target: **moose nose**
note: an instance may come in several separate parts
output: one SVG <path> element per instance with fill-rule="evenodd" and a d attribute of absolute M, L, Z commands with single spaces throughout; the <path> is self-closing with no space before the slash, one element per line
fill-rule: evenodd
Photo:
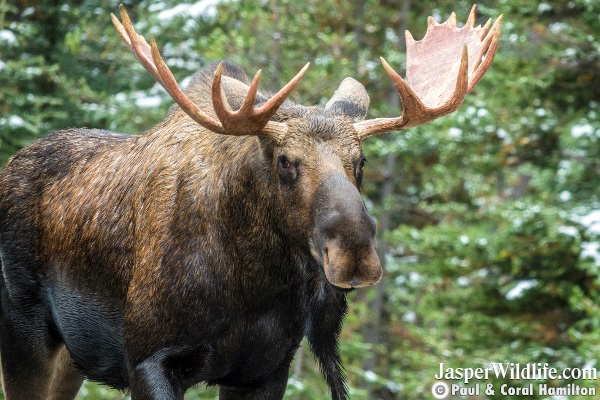
<path fill-rule="evenodd" d="M 321 261 L 326 276 L 331 284 L 344 288 L 360 287 L 372 285 L 378 282 L 382 274 L 382 268 L 376 250 L 375 236 L 376 232 L 376 225 L 374 220 L 368 213 L 358 190 L 345 176 L 337 175 L 324 179 L 316 194 L 314 214 L 315 226 L 313 237 L 313 254 L 317 260 Z"/>

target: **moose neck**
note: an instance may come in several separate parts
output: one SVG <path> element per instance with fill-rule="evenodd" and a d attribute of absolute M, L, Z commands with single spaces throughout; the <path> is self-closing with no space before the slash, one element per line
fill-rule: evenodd
<path fill-rule="evenodd" d="M 149 132 L 141 139 L 143 143 L 151 142 L 151 147 L 172 149 L 168 162 L 177 165 L 179 180 L 187 183 L 177 185 L 178 197 L 186 200 L 178 214 L 194 214 L 200 216 L 210 213 L 212 221 L 223 221 L 219 226 L 199 224 L 197 234 L 202 234 L 201 230 L 219 231 L 215 234 L 222 235 L 223 240 L 234 245 L 238 253 L 243 254 L 247 252 L 261 259 L 259 252 L 268 249 L 269 255 L 265 255 L 266 260 L 276 251 L 293 252 L 291 242 L 281 233 L 287 231 L 280 226 L 282 219 L 282 211 L 277 206 L 277 190 L 275 186 L 277 179 L 261 147 L 260 140 L 254 136 L 232 136 L 220 135 L 197 129 L 190 131 L 181 129 L 181 118 L 177 121 L 171 122 L 167 120 L 154 131 Z M 178 130 L 171 129 L 171 123 L 180 125 Z M 166 152 L 160 151 L 161 157 Z"/>

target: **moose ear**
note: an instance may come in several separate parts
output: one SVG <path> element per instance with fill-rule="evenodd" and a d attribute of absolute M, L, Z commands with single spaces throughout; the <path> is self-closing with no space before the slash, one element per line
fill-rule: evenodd
<path fill-rule="evenodd" d="M 333 114 L 347 117 L 354 121 L 354 122 L 363 120 L 366 116 L 370 100 L 364 86 L 354 79 L 347 76 L 342 82 L 330 100 L 326 103 L 325 110 L 333 113 Z"/>
<path fill-rule="evenodd" d="M 250 87 L 249 85 L 235 78 L 227 76 L 222 76 L 221 87 L 227 101 L 232 109 L 233 110 L 238 110 L 242 105 L 246 97 Z M 259 92 L 256 93 L 255 104 L 264 103 L 267 99 Z"/>

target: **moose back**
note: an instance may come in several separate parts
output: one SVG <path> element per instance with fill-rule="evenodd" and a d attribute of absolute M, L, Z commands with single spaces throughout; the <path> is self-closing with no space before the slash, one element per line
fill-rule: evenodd
<path fill-rule="evenodd" d="M 400 117 L 365 120 L 370 99 L 362 85 L 352 78 L 345 79 L 325 107 L 304 107 L 285 100 L 307 69 L 308 65 L 275 95 L 258 91 L 259 73 L 250 81 L 239 67 L 226 63 L 214 64 L 200 71 L 184 93 L 159 54 L 154 38 L 150 45 L 135 32 L 125 10 L 121 5 L 121 22 L 113 15 L 115 26 L 132 52 L 178 104 L 161 123 L 141 136 L 129 136 L 100 130 L 72 129 L 53 133 L 16 153 L 0 174 L 0 306 L 0 346 L 4 392 L 7 399 L 73 399 L 85 377 L 131 393 L 133 399 L 183 399 L 186 389 L 200 382 L 220 386 L 220 399 L 282 399 L 291 362 L 303 337 L 307 337 L 335 400 L 348 398 L 337 346 L 348 290 L 377 283 L 383 274 L 375 246 L 375 224 L 359 195 L 365 158 L 360 144 L 367 136 L 417 126 L 454 111 L 489 67 L 498 45 L 500 17 L 493 26 L 475 27 L 475 8 L 463 28 L 457 29 L 455 15 L 442 25 L 430 21 L 426 37 L 417 43 L 407 34 L 408 50 L 407 81 L 382 60 L 402 99 L 403 111 Z"/>

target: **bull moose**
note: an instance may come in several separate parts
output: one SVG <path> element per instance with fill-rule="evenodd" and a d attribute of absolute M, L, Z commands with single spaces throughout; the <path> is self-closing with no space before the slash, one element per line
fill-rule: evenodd
<path fill-rule="evenodd" d="M 150 45 L 136 33 L 123 5 L 120 20 L 112 14 L 115 27 L 139 61 L 177 102 L 162 122 L 142 135 L 132 136 L 94 129 L 72 129 L 55 132 L 16 153 L 0 174 L 0 257 L 2 270 L 0 340 L 3 386 L 7 399 L 74 399 L 85 377 L 130 393 L 133 399 L 183 399 L 186 390 L 199 382 L 220 387 L 220 399 L 278 399 L 284 396 L 290 363 L 305 336 L 321 367 L 334 400 L 348 397 L 337 345 L 349 290 L 377 283 L 383 275 L 375 242 L 376 225 L 359 194 L 365 159 L 360 142 L 372 135 L 418 126 L 455 111 L 490 66 L 499 42 L 501 16 L 493 25 L 475 26 L 475 6 L 463 28 L 457 28 L 455 14 L 439 25 L 430 16 L 426 38 L 416 42 L 407 31 L 407 82 L 382 59 L 382 64 L 397 88 L 403 107 L 400 117 L 365 120 L 369 98 L 362 84 L 347 77 L 324 107 L 305 107 L 285 100 L 306 72 L 308 64 L 275 95 L 258 91 L 260 71 L 251 81 L 239 67 L 225 62 L 203 68 L 183 92 L 161 57 L 153 37 Z"/>

